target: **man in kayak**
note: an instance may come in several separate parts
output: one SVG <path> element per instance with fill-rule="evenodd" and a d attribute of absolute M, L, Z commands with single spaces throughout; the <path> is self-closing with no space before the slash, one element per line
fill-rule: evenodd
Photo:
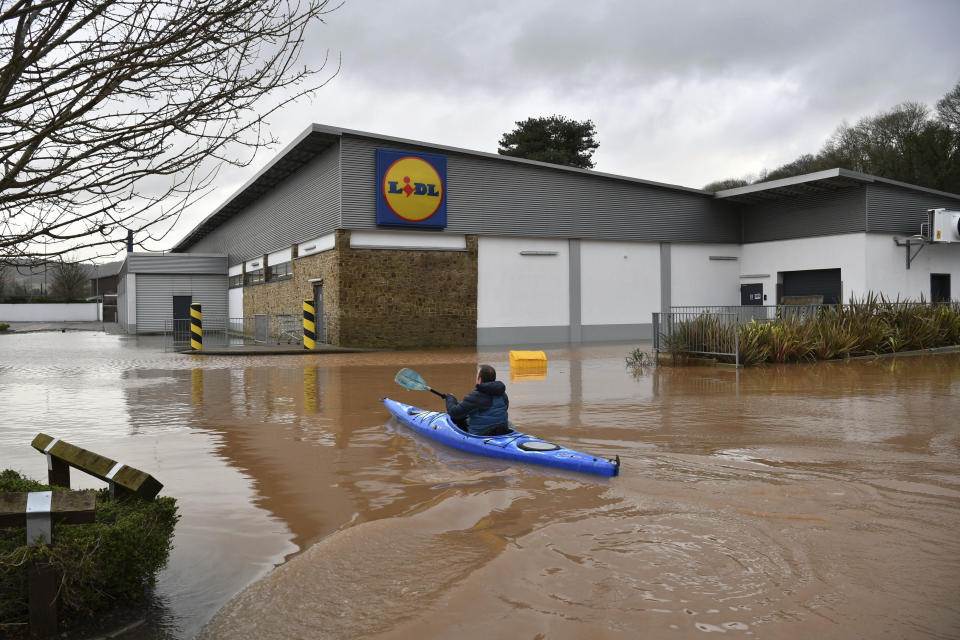
<path fill-rule="evenodd" d="M 445 398 L 447 412 L 457 426 L 473 435 L 490 436 L 508 434 L 511 430 L 508 425 L 508 407 L 509 403 L 504 384 L 496 379 L 495 369 L 489 365 L 481 365 L 478 370 L 475 390 L 470 392 L 459 404 L 454 394 L 446 394 Z"/>

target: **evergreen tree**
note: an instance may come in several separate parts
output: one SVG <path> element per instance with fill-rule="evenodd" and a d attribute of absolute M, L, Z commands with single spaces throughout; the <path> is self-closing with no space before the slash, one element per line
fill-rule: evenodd
<path fill-rule="evenodd" d="M 592 160 L 592 155 L 599 145 L 594 138 L 596 132 L 594 124 L 591 120 L 577 121 L 562 116 L 554 115 L 549 117 L 531 118 L 516 122 L 517 127 L 513 131 L 504 134 L 499 142 L 498 154 L 581 168 L 592 168 L 596 165 Z"/>

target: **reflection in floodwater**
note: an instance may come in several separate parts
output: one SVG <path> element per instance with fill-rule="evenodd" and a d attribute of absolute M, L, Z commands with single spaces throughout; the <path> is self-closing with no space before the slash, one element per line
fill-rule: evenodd
<path fill-rule="evenodd" d="M 178 500 L 183 513 L 171 561 L 159 580 L 149 630 L 157 638 L 464 637 L 695 637 L 705 632 L 762 637 L 959 637 L 960 628 L 960 423 L 955 416 L 960 395 L 960 354 L 747 369 L 653 368 L 632 376 L 623 366 L 632 345 L 547 350 L 547 376 L 510 376 L 506 351 L 463 350 L 277 357 L 200 357 L 161 353 L 157 342 L 93 334 L 32 334 L 0 338 L 0 406 L 9 423 L 0 433 L 4 465 L 43 478 L 46 463 L 28 444 L 42 430 L 152 472 Z M 379 398 L 386 396 L 437 410 L 441 399 L 392 384 L 397 368 L 411 365 L 437 390 L 464 395 L 480 361 L 494 364 L 509 387 L 512 420 L 534 434 L 623 462 L 621 477 L 606 479 L 470 456 L 417 437 L 389 420 Z M 77 483 L 100 484 L 73 474 Z"/>

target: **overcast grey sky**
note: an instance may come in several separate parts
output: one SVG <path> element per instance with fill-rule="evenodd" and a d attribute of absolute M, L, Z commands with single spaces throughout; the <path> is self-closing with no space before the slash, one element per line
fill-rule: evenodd
<path fill-rule="evenodd" d="M 500 136 L 526 117 L 556 114 L 595 122 L 600 146 L 593 158 L 600 171 L 698 188 L 713 180 L 756 174 L 817 150 L 837 126 L 911 100 L 933 105 L 960 80 L 960 0 L 793 1 L 732 0 L 614 1 L 577 2 L 537 0 L 462 2 L 454 0 L 346 0 L 344 5 L 310 30 L 304 62 L 315 65 L 327 50 L 342 57 L 342 71 L 309 102 L 295 105 L 273 120 L 272 130 L 284 146 L 313 122 L 495 153 Z M 184 219 L 167 241 L 177 240 L 271 159 L 280 148 L 261 152 L 252 167 L 222 172 L 217 192 L 205 200 L 201 214 Z"/>

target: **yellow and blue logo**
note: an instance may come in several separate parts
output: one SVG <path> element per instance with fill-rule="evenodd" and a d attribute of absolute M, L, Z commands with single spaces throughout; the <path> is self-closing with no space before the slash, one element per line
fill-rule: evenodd
<path fill-rule="evenodd" d="M 446 155 L 432 154 L 378 149 L 376 153 L 377 175 L 377 224 L 442 228 L 447 226 L 446 195 Z"/>

